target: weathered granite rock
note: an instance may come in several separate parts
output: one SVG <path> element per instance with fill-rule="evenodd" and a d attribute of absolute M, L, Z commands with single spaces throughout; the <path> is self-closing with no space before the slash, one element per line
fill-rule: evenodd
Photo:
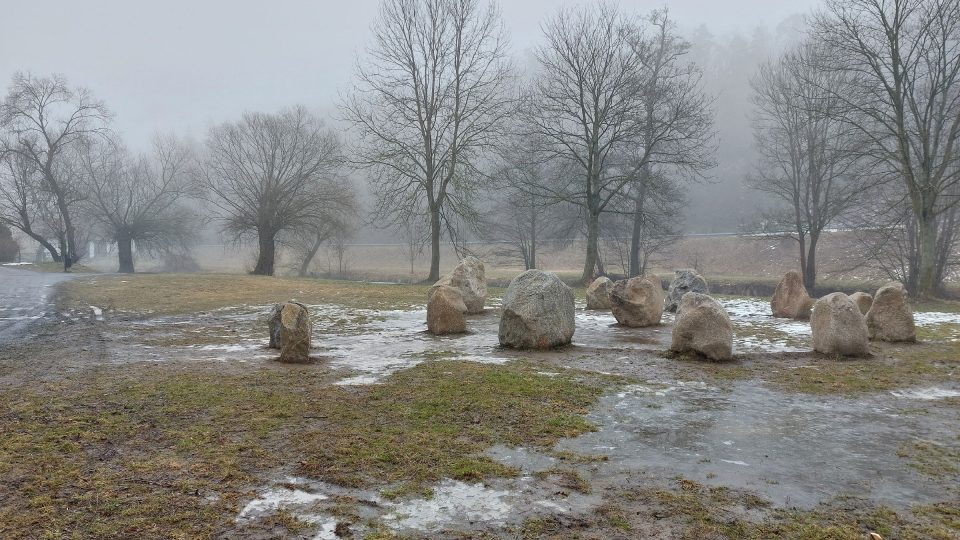
<path fill-rule="evenodd" d="M 856 292 L 850 295 L 850 299 L 858 306 L 858 308 L 863 315 L 867 314 L 871 307 L 873 302 L 873 297 L 869 293 L 861 292 Z"/>
<path fill-rule="evenodd" d="M 453 287 L 459 291 L 469 314 L 474 314 L 483 312 L 487 291 L 484 263 L 474 256 L 468 256 L 461 260 L 451 273 L 443 277 L 432 286 L 428 296 L 432 296 L 435 290 L 442 286 Z"/>
<path fill-rule="evenodd" d="M 911 342 L 916 341 L 916 328 L 906 289 L 900 282 L 892 282 L 878 289 L 871 306 L 866 315 L 866 322 L 870 339 L 893 342 Z"/>
<path fill-rule="evenodd" d="M 613 287 L 613 282 L 608 277 L 602 276 L 593 281 L 588 287 L 586 291 L 586 301 L 588 310 L 605 310 L 611 308 L 610 294 Z"/>
<path fill-rule="evenodd" d="M 302 304 L 289 302 L 282 305 L 280 312 L 280 361 L 287 363 L 306 363 L 310 361 L 309 353 L 311 341 L 312 326 L 308 310 Z"/>
<path fill-rule="evenodd" d="M 796 271 L 788 271 L 777 286 L 771 301 L 771 309 L 774 317 L 787 318 L 802 320 L 809 319 L 814 300 L 810 297 L 803 284 L 802 276 Z"/>
<path fill-rule="evenodd" d="M 683 295 L 677 314 L 672 333 L 671 350 L 677 352 L 693 352 L 712 360 L 720 361 L 732 359 L 733 346 L 733 326 L 729 316 L 721 304 L 708 295 L 695 292 L 689 292 Z"/>
<path fill-rule="evenodd" d="M 499 341 L 501 345 L 522 349 L 544 349 L 569 344 L 575 331 L 575 308 L 573 292 L 556 275 L 538 270 L 529 270 L 512 279 L 502 300 L 502 314 L 499 327 Z"/>
<path fill-rule="evenodd" d="M 438 335 L 462 333 L 466 332 L 466 320 L 465 316 L 466 308 L 459 290 L 448 286 L 440 286 L 434 290 L 428 301 L 427 310 L 427 324 L 429 332 Z"/>
<path fill-rule="evenodd" d="M 666 298 L 665 310 L 669 312 L 676 312 L 680 305 L 683 295 L 688 292 L 695 292 L 705 294 L 709 294 L 709 288 L 706 280 L 694 270 L 688 269 L 676 270 L 674 279 L 669 286 Z"/>
<path fill-rule="evenodd" d="M 631 327 L 644 327 L 660 324 L 664 305 L 664 293 L 659 278 L 635 277 L 615 282 L 610 295 L 612 312 L 619 324 Z"/>
<path fill-rule="evenodd" d="M 856 304 L 844 293 L 837 292 L 825 296 L 815 302 L 810 320 L 814 346 L 814 350 L 821 353 L 845 356 L 865 356 L 869 354 L 868 345 L 868 337 L 866 321 Z"/>

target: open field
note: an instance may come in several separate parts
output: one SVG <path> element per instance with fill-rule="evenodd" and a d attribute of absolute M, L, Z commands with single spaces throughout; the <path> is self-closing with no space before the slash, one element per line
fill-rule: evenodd
<path fill-rule="evenodd" d="M 609 314 L 578 309 L 574 345 L 546 352 L 517 352 L 497 347 L 499 289 L 491 289 L 486 313 L 469 318 L 469 335 L 435 338 L 423 333 L 426 287 L 218 274 L 83 276 L 59 285 L 54 312 L 32 338 L 0 347 L 0 535 L 5 538 L 722 538 L 854 539 L 875 532 L 886 538 L 955 539 L 960 532 L 960 321 L 947 302 L 919 318 L 921 344 L 872 344 L 871 358 L 842 361 L 809 353 L 809 334 L 802 324 L 771 319 L 762 299 L 722 297 L 735 323 L 736 360 L 717 364 L 666 355 L 672 318 L 659 328 L 618 328 Z M 273 362 L 263 318 L 272 302 L 294 298 L 311 306 L 317 363 L 294 367 Z"/>

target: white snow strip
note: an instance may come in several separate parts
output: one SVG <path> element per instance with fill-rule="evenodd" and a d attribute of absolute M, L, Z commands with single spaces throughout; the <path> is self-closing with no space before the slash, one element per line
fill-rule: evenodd
<path fill-rule="evenodd" d="M 894 391 L 889 392 L 894 396 L 900 398 L 924 400 L 935 400 L 956 397 L 960 397 L 960 391 L 932 387 L 930 388 L 914 389 L 910 390 Z"/>

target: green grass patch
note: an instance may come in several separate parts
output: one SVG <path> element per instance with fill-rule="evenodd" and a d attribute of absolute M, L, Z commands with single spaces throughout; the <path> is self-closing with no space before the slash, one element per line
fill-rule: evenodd
<path fill-rule="evenodd" d="M 325 426 L 322 431 L 306 432 L 297 440 L 306 451 L 300 466 L 303 472 L 312 476 L 344 485 L 363 486 L 380 483 L 410 482 L 403 490 L 410 491 L 445 477 L 473 482 L 491 476 L 513 475 L 515 471 L 482 455 L 483 450 L 494 444 L 548 448 L 560 438 L 575 436 L 594 428 L 582 417 L 604 389 L 605 383 L 586 374 L 567 374 L 557 377 L 536 375 L 534 367 L 525 365 L 492 366 L 478 363 L 437 360 L 395 374 L 385 384 L 372 387 L 364 394 L 362 405 L 346 398 L 331 404 L 328 416 L 347 420 Z"/>
<path fill-rule="evenodd" d="M 960 380 L 960 342 L 940 343 L 892 344 L 876 344 L 873 358 L 820 358 L 815 361 L 804 360 L 805 365 L 782 367 L 775 372 L 763 375 L 769 380 L 787 390 L 813 394 L 827 394 L 858 393 L 890 390 L 934 382 L 941 383 Z"/>
<path fill-rule="evenodd" d="M 0 511 L 0 537 L 7 538 L 194 538 L 215 536 L 231 529 L 235 515 L 256 489 L 279 470 L 295 470 L 312 477 L 351 486 L 388 487 L 393 496 L 427 494 L 431 483 L 445 477 L 474 481 L 517 472 L 482 455 L 493 443 L 548 448 L 560 437 L 574 436 L 593 428 L 582 416 L 611 381 L 575 371 L 555 378 L 536 375 L 536 366 L 523 364 L 487 365 L 469 362 L 435 361 L 392 375 L 384 384 L 358 388 L 331 385 L 332 375 L 323 368 L 270 364 L 252 372 L 233 374 L 150 365 L 133 373 L 106 368 L 84 378 L 0 393 Z M 305 526 L 292 516 L 277 513 L 262 526 L 292 534 Z"/>

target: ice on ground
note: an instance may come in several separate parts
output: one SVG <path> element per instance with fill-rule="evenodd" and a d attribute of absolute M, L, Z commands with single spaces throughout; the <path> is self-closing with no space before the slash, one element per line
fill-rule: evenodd
<path fill-rule="evenodd" d="M 239 520 L 253 519 L 265 513 L 280 509 L 287 509 L 291 507 L 306 507 L 314 503 L 328 499 L 327 495 L 320 493 L 312 493 L 297 488 L 278 487 L 267 489 L 243 508 L 237 518 Z M 297 483 L 297 478 L 287 478 L 292 485 Z"/>
<path fill-rule="evenodd" d="M 450 523 L 463 521 L 487 523 L 498 523 L 511 516 L 512 504 L 508 501 L 509 491 L 489 488 L 479 484 L 470 484 L 453 480 L 444 480 L 434 488 L 433 498 L 429 499 L 416 499 L 389 504 L 393 510 L 382 518 L 394 529 L 413 529 L 423 531 L 438 531 Z"/>
<path fill-rule="evenodd" d="M 949 389 L 932 387 L 928 388 L 912 389 L 907 390 L 891 391 L 891 395 L 899 398 L 923 400 L 936 400 L 956 397 L 960 397 L 960 391 Z"/>
<path fill-rule="evenodd" d="M 916 325 L 922 326 L 949 323 L 960 324 L 960 313 L 928 312 L 914 312 L 914 321 Z"/>
<path fill-rule="evenodd" d="M 96 320 L 98 321 L 102 321 L 104 320 L 103 313 L 102 309 L 98 307 L 94 306 L 89 306 L 90 308 L 93 312 Z"/>

